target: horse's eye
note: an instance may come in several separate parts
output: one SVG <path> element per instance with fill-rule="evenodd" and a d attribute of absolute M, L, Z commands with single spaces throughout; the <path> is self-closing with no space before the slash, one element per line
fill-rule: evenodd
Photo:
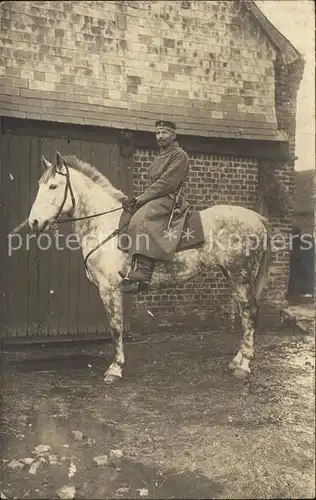
<path fill-rule="evenodd" d="M 53 190 L 57 188 L 57 185 L 55 184 L 50 184 L 49 187 L 49 189 Z"/>

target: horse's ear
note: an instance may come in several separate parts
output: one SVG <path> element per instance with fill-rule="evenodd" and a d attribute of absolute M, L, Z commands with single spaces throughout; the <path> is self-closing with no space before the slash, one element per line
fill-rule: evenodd
<path fill-rule="evenodd" d="M 57 150 L 56 155 L 56 164 L 57 168 L 62 168 L 63 164 L 64 166 L 64 161 L 62 155 Z"/>
<path fill-rule="evenodd" d="M 48 168 L 52 167 L 52 165 L 42 154 L 41 159 L 41 164 L 44 169 L 50 169 Z"/>

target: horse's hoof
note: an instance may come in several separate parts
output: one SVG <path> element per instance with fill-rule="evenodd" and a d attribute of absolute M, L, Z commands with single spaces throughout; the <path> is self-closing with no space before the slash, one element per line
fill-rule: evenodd
<path fill-rule="evenodd" d="M 104 378 L 104 380 L 105 384 L 109 385 L 118 382 L 121 378 L 122 377 L 112 374 L 107 374 Z"/>
<path fill-rule="evenodd" d="M 239 366 L 237 362 L 233 360 L 229 363 L 228 367 L 230 370 L 234 370 Z"/>
<path fill-rule="evenodd" d="M 244 369 L 239 366 L 237 366 L 233 373 L 234 377 L 239 379 L 243 379 L 247 378 L 250 374 L 250 371 L 248 371 Z"/>

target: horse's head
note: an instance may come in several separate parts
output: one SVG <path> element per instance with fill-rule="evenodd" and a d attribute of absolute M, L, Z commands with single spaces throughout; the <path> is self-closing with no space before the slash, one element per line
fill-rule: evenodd
<path fill-rule="evenodd" d="M 71 216 L 75 207 L 75 203 L 69 176 L 69 169 L 60 153 L 56 152 L 55 165 L 52 164 L 42 156 L 41 161 L 43 167 L 45 171 L 40 180 L 36 198 L 31 209 L 28 222 L 31 229 L 37 232 L 43 231 L 55 220 L 57 220 L 60 215 L 65 214 Z"/>

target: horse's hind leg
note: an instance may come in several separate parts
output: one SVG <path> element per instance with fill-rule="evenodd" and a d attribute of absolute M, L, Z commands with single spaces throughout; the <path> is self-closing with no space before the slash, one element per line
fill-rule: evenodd
<path fill-rule="evenodd" d="M 252 285 L 244 282 L 245 283 L 239 284 L 234 286 L 234 298 L 237 302 L 240 314 L 243 331 L 243 338 L 238 352 L 228 367 L 234 370 L 234 375 L 239 378 L 243 378 L 249 375 L 250 371 L 249 365 L 254 356 L 254 339 L 258 313 L 258 308 Z"/>

